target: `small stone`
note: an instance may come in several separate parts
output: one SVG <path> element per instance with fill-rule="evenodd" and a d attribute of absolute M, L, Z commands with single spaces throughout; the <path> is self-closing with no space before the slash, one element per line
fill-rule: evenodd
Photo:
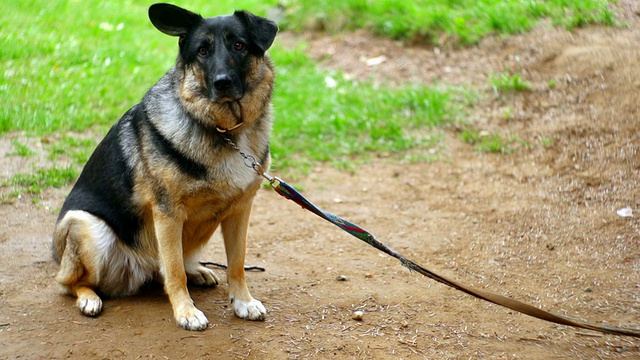
<path fill-rule="evenodd" d="M 616 211 L 617 215 L 621 217 L 633 217 L 633 210 L 629 207 L 627 206 Z"/>
<path fill-rule="evenodd" d="M 363 320 L 364 312 L 359 310 L 354 312 L 353 311 L 352 319 L 357 321 L 361 321 Z"/>
<path fill-rule="evenodd" d="M 344 275 L 340 275 L 336 277 L 336 281 L 347 281 L 347 277 Z"/>

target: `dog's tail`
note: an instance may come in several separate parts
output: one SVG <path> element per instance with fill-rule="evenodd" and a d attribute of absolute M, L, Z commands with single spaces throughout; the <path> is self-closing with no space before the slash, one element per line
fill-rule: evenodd
<path fill-rule="evenodd" d="M 56 224 L 52 241 L 52 255 L 54 260 L 60 264 L 59 270 L 56 276 L 56 281 L 61 284 L 68 293 L 70 285 L 78 281 L 84 274 L 84 267 L 81 261 L 79 245 L 78 241 L 73 239 L 72 229 L 77 221 L 73 216 L 63 216 Z"/>
<path fill-rule="evenodd" d="M 59 218 L 55 225 L 54 232 L 52 237 L 51 250 L 52 258 L 56 263 L 60 264 L 62 255 L 64 253 L 66 246 L 69 228 L 67 223 L 69 222 Z"/>

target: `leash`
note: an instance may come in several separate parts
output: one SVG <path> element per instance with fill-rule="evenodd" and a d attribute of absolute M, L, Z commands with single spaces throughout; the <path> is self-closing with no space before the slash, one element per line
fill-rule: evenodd
<path fill-rule="evenodd" d="M 640 328 L 626 328 L 606 326 L 588 322 L 583 320 L 549 312 L 517 300 L 468 286 L 433 272 L 408 259 L 377 240 L 375 236 L 359 226 L 331 213 L 323 210 L 314 204 L 295 189 L 279 178 L 270 176 L 258 162 L 254 155 L 244 153 L 228 136 L 222 135 L 226 142 L 242 156 L 245 165 L 267 180 L 271 186 L 278 194 L 331 223 L 353 236 L 386 254 L 399 260 L 402 265 L 411 271 L 415 271 L 431 279 L 468 294 L 475 297 L 539 319 L 554 323 L 611 334 L 628 336 L 640 338 Z"/>
<path fill-rule="evenodd" d="M 228 269 L 227 265 L 215 262 L 203 261 L 199 261 L 199 264 L 206 267 L 206 266 L 210 266 L 224 269 Z M 248 271 L 265 272 L 266 271 L 264 267 L 258 266 L 245 266 L 243 270 Z"/>

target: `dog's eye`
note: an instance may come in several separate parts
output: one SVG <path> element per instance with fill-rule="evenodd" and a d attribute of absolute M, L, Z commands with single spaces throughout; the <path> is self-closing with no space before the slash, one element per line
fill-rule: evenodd
<path fill-rule="evenodd" d="M 239 42 L 235 42 L 233 46 L 236 51 L 242 51 L 245 47 L 245 45 L 243 43 Z"/>
<path fill-rule="evenodd" d="M 208 50 L 204 47 L 200 47 L 199 49 L 198 47 L 198 54 L 202 56 L 206 56 L 208 54 Z"/>

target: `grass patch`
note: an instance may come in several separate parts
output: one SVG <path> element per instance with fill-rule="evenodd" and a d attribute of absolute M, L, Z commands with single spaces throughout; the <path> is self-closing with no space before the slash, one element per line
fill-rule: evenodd
<path fill-rule="evenodd" d="M 49 152 L 48 156 L 49 160 L 58 160 L 62 157 L 65 157 L 73 161 L 76 165 L 81 166 L 86 163 L 97 144 L 96 140 L 92 138 L 79 138 L 75 136 L 63 136 L 63 137 L 52 142 L 47 147 Z"/>
<path fill-rule="evenodd" d="M 531 89 L 532 84 L 530 82 L 526 81 L 518 74 L 512 74 L 506 69 L 505 72 L 497 74 L 491 74 L 489 78 L 489 82 L 495 94 L 498 95 L 506 93 L 527 91 Z"/>
<path fill-rule="evenodd" d="M 73 180 L 95 146 L 95 141 L 78 139 L 68 133 L 103 133 L 134 104 L 138 103 L 146 91 L 175 63 L 178 39 L 159 33 L 146 18 L 149 3 L 134 0 L 120 1 L 87 0 L 82 2 L 62 0 L 27 0 L 0 2 L 0 93 L 0 135 L 18 130 L 29 136 L 47 137 L 56 133 L 56 143 L 45 143 L 43 148 L 49 160 L 72 165 L 35 170 L 32 174 L 18 174 L 3 183 L 4 185 L 38 195 L 43 187 L 65 185 Z M 464 89 L 418 84 L 400 88 L 379 88 L 370 83 L 351 80 L 338 72 L 322 71 L 304 55 L 304 45 L 295 50 L 283 49 L 277 42 L 270 52 L 277 66 L 276 90 L 274 94 L 275 120 L 272 147 L 275 171 L 281 173 L 302 170 L 317 162 L 328 162 L 348 169 L 355 159 L 404 153 L 411 162 L 432 158 L 439 138 L 432 129 L 456 122 L 473 101 L 474 95 Z M 334 25 L 337 30 L 364 27 L 377 33 L 399 38 L 425 37 L 439 44 L 447 38 L 466 44 L 474 43 L 487 34 L 520 32 L 530 28 L 541 17 L 551 17 L 555 23 L 571 27 L 594 22 L 615 23 L 605 1 L 588 0 L 538 1 L 379 1 L 347 0 L 339 2 L 291 0 L 286 2 L 284 28 L 302 29 L 310 19 L 321 22 L 326 29 Z M 225 14 L 237 9 L 248 9 L 263 16 L 278 0 L 223 0 L 214 2 L 195 0 L 176 4 L 207 15 Z M 15 154 L 29 157 L 30 150 L 14 143 Z"/>
<path fill-rule="evenodd" d="M 449 43 L 466 45 L 474 44 L 489 34 L 505 35 L 525 32 L 535 26 L 541 18 L 551 18 L 552 23 L 569 29 L 594 24 L 617 25 L 613 11 L 607 6 L 610 1 L 602 0 L 478 0 L 422 0 L 406 1 L 384 0 L 371 1 L 363 0 L 326 1 L 318 0 L 291 0 L 286 2 L 289 10 L 285 26 L 290 29 L 301 30 L 310 28 L 326 30 L 332 32 L 365 28 L 377 34 L 400 39 L 414 39 L 441 45 Z"/>
<path fill-rule="evenodd" d="M 551 137 L 543 137 L 539 139 L 539 140 L 542 146 L 546 149 L 550 148 L 554 143 L 554 139 Z"/>
<path fill-rule="evenodd" d="M 71 166 L 63 167 L 54 166 L 50 168 L 43 168 L 37 169 L 32 173 L 27 173 L 15 174 L 3 183 L 4 187 L 14 188 L 8 195 L 8 198 L 17 197 L 23 191 L 36 196 L 33 198 L 36 202 L 43 190 L 50 187 L 61 187 L 73 182 L 78 175 L 77 169 Z M 7 196 L 3 195 L 3 202 L 7 202 Z"/>
<path fill-rule="evenodd" d="M 0 20 L 0 60 L 5 76 L 0 79 L 0 103 L 7 104 L 0 109 L 0 132 L 21 131 L 32 136 L 87 132 L 103 133 L 127 110 L 139 101 L 147 90 L 174 64 L 177 51 L 177 39 L 163 34 L 156 30 L 147 19 L 147 4 L 135 2 L 84 1 L 80 7 L 66 1 L 31 0 L 23 2 L 2 2 L 0 9 L 7 16 Z M 418 85 L 397 89 L 376 88 L 372 83 L 348 80 L 341 74 L 318 70 L 316 64 L 304 56 L 304 45 L 295 50 L 283 49 L 276 40 L 276 45 L 270 52 L 277 66 L 276 90 L 274 94 L 275 120 L 272 148 L 275 166 L 281 169 L 302 169 L 315 162 L 324 161 L 346 168 L 355 156 L 366 157 L 376 153 L 393 153 L 432 145 L 419 131 L 457 120 L 460 98 L 465 98 L 462 90 Z M 65 135 L 44 147 L 50 160 L 72 160 L 73 165 L 78 167 L 85 162 L 95 145 L 92 141 L 85 142 Z M 216 2 L 193 1 L 182 5 L 206 15 L 228 13 L 235 8 L 247 8 L 261 14 L 277 2 L 244 1 L 238 4 L 230 1 Z"/>
<path fill-rule="evenodd" d="M 17 140 L 13 140 L 12 145 L 14 149 L 14 151 L 6 155 L 12 155 L 24 157 L 31 157 L 35 155 L 36 151 L 34 150 L 26 144 L 24 144 Z"/>
<path fill-rule="evenodd" d="M 467 91 L 460 89 L 414 85 L 398 89 L 378 88 L 369 83 L 347 79 L 340 73 L 330 73 L 319 71 L 314 64 L 304 56 L 301 48 L 294 52 L 278 53 L 274 56 L 279 69 L 279 80 L 274 103 L 278 117 L 274 126 L 272 145 L 275 167 L 306 166 L 315 162 L 345 163 L 354 156 L 365 157 L 373 153 L 395 153 L 412 148 L 429 147 L 432 141 L 421 135 L 429 129 L 456 121 L 466 105 L 471 101 Z"/>
<path fill-rule="evenodd" d="M 15 174 L 0 184 L 4 189 L 0 189 L 0 204 L 11 203 L 24 194 L 30 194 L 32 202 L 39 202 L 42 190 L 49 187 L 60 187 L 68 185 L 74 181 L 96 146 L 97 142 L 94 138 L 67 135 L 60 137 L 43 137 L 39 140 L 42 145 L 38 153 L 27 145 L 17 140 L 12 141 L 15 151 L 6 156 L 19 156 L 27 158 L 32 158 L 38 155 L 37 159 L 29 161 L 52 163 L 53 166 L 36 169 L 32 172 Z"/>
<path fill-rule="evenodd" d="M 515 151 L 517 143 L 527 145 L 517 137 L 505 137 L 499 134 L 473 130 L 469 129 L 465 129 L 459 134 L 459 138 L 464 142 L 475 146 L 476 150 L 479 152 L 484 152 L 504 154 L 509 154 Z"/>

